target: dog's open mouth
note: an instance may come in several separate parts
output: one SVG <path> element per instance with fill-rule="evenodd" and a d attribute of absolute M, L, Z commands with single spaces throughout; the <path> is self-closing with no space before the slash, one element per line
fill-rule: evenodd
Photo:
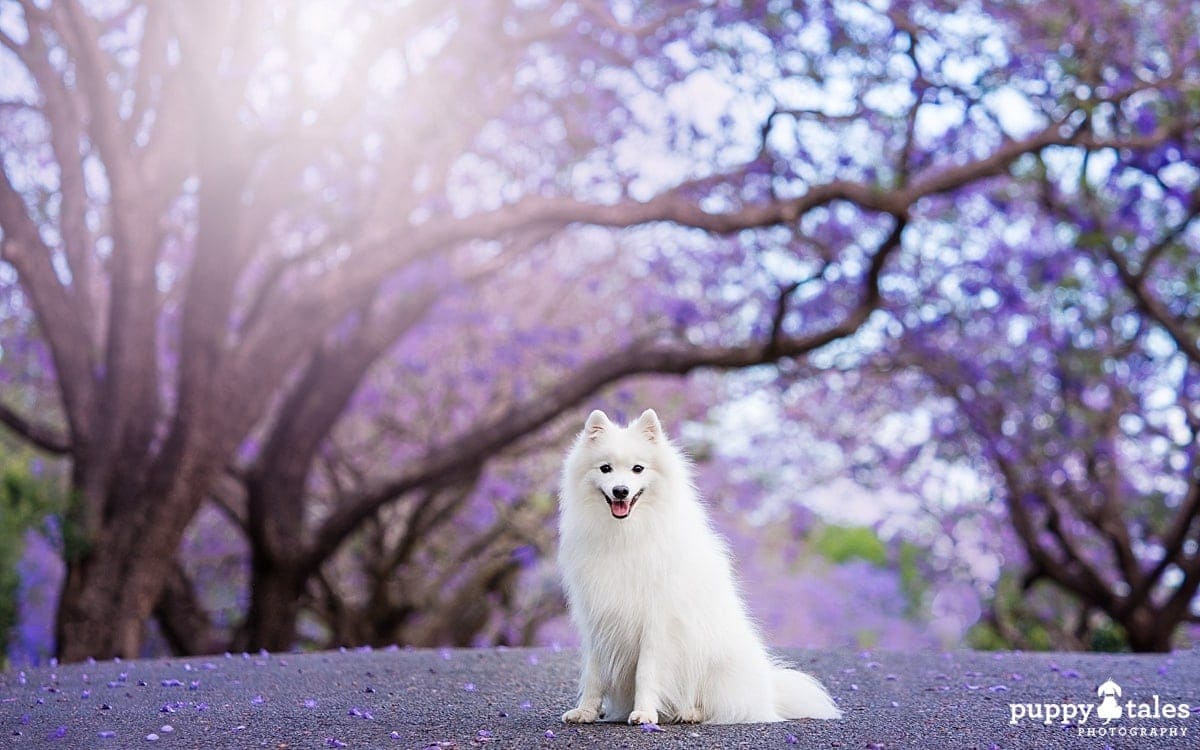
<path fill-rule="evenodd" d="M 625 499 L 616 499 L 609 497 L 605 492 L 605 498 L 609 506 L 611 514 L 614 518 L 621 519 L 628 517 L 645 488 L 629 498 Z"/>

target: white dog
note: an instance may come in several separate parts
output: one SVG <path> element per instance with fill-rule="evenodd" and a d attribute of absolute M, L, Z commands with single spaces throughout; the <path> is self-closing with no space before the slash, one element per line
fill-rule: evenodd
<path fill-rule="evenodd" d="M 584 660 L 578 706 L 562 715 L 566 723 L 589 723 L 601 718 L 639 724 L 666 722 L 742 723 L 805 718 L 840 718 L 841 713 L 823 687 L 811 676 L 784 666 L 770 656 L 740 596 L 725 543 L 711 525 L 691 482 L 688 460 L 669 441 L 654 410 L 647 410 L 630 426 L 619 428 L 602 411 L 593 411 L 565 461 L 560 499 L 560 567 L 573 621 L 580 632 Z"/>

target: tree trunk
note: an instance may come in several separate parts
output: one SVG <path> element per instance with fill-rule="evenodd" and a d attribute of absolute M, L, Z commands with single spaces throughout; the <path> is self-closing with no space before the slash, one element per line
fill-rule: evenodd
<path fill-rule="evenodd" d="M 257 552 L 253 556 L 253 577 L 249 609 L 245 629 L 247 635 L 246 648 L 253 651 L 264 649 L 275 652 L 289 650 L 294 647 L 297 635 L 297 622 L 305 586 L 305 576 L 298 574 L 295 566 L 282 565 Z"/>
<path fill-rule="evenodd" d="M 1126 637 L 1130 650 L 1140 653 L 1162 653 L 1171 651 L 1171 637 L 1179 623 L 1170 618 L 1164 618 L 1164 613 L 1145 608 L 1133 612 L 1122 624 L 1126 631 Z"/>
<path fill-rule="evenodd" d="M 133 481 L 128 475 L 122 482 L 103 466 L 77 464 L 73 481 L 75 504 L 63 525 L 67 573 L 59 603 L 56 625 L 57 648 L 61 661 L 140 657 L 146 626 L 175 570 L 175 557 L 184 533 L 198 509 L 217 466 L 226 441 L 201 438 L 197 431 L 187 435 L 181 430 L 170 435 L 151 465 Z M 135 457 L 125 454 L 113 457 L 115 463 L 126 466 L 135 465 Z"/>
<path fill-rule="evenodd" d="M 86 659 L 133 658 L 140 656 L 147 620 L 154 607 L 173 560 L 169 554 L 156 557 L 147 556 L 138 549 L 130 549 L 113 534 L 106 534 L 97 540 L 91 552 L 75 560 L 68 560 L 66 577 L 61 594 L 56 623 L 57 656 L 64 662 L 74 662 Z"/>

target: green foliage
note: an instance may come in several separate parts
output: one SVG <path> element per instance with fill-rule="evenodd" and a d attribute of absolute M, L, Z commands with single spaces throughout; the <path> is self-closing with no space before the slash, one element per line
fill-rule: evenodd
<path fill-rule="evenodd" d="M 1013 574 L 1005 574 L 997 583 L 992 603 L 992 616 L 979 622 L 967 632 L 968 647 L 979 650 L 1005 650 L 1016 649 L 1038 651 L 1052 650 L 1056 647 L 1054 635 L 1047 625 L 1047 620 L 1030 611 L 1027 605 L 1027 592 L 1022 590 L 1021 584 Z"/>
<path fill-rule="evenodd" d="M 1104 616 L 1094 612 L 1082 628 L 1076 623 L 1069 623 L 1067 613 L 1074 611 L 1072 605 L 1058 592 L 1044 586 L 1035 586 L 1029 590 L 1023 590 L 1016 576 L 1010 574 L 1002 577 L 998 583 L 992 603 L 991 616 L 972 627 L 967 634 L 968 647 L 979 650 L 1005 650 L 1016 649 L 1038 651 L 1084 649 L 1099 652 L 1127 652 L 1131 649 L 1125 629 Z"/>
<path fill-rule="evenodd" d="M 881 567 L 887 566 L 888 559 L 887 548 L 871 528 L 859 526 L 847 526 L 828 525 L 819 527 L 813 531 L 808 541 L 810 549 L 817 554 L 835 564 L 841 564 L 853 559 L 860 559 Z"/>
<path fill-rule="evenodd" d="M 911 542 L 905 541 L 900 545 L 898 559 L 901 588 L 905 596 L 907 614 L 914 617 L 922 611 L 927 591 L 929 587 L 925 578 L 921 573 L 918 563 L 922 554 L 921 548 Z"/>
<path fill-rule="evenodd" d="M 1128 640 L 1125 630 L 1119 625 L 1106 619 L 1103 623 L 1095 627 L 1091 634 L 1089 650 L 1096 652 L 1126 652 L 1130 651 Z"/>
<path fill-rule="evenodd" d="M 48 515 L 61 510 L 61 498 L 50 481 L 35 476 L 29 469 L 29 456 L 21 454 L 0 453 L 0 667 L 4 662 L 10 634 L 17 623 L 17 600 L 20 582 L 17 568 L 24 548 L 24 538 L 27 531 L 40 525 Z"/>

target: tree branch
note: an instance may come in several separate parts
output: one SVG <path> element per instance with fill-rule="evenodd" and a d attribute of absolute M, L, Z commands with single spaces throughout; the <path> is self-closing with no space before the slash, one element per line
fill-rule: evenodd
<path fill-rule="evenodd" d="M 191 581 L 182 565 L 176 560 L 171 563 L 167 579 L 154 610 L 164 636 L 175 653 L 181 655 L 193 655 L 215 653 L 223 650 L 224 643 L 219 640 Z"/>
<path fill-rule="evenodd" d="M 9 262 L 16 269 L 22 287 L 28 295 L 52 354 L 55 370 L 72 439 L 76 441 L 88 434 L 94 391 L 94 368 L 90 335 L 76 302 L 60 282 L 51 262 L 52 252 L 44 243 L 37 227 L 26 211 L 24 202 L 11 183 L 2 163 L 0 163 L 0 226 L 5 234 L 0 249 L 0 259 Z"/>
<path fill-rule="evenodd" d="M 418 487 L 454 483 L 477 469 L 487 458 L 536 430 L 607 385 L 633 375 L 650 373 L 684 375 L 698 369 L 737 369 L 802 356 L 836 340 L 852 335 L 879 305 L 881 298 L 879 282 L 887 260 L 899 250 L 906 220 L 900 217 L 888 237 L 876 252 L 863 279 L 860 300 L 840 322 L 824 330 L 803 336 L 784 336 L 732 346 L 697 347 L 672 341 L 637 340 L 623 349 L 585 365 L 567 379 L 533 399 L 515 405 L 496 418 L 441 448 L 436 448 L 420 463 L 420 468 L 383 483 L 334 511 L 316 533 L 305 567 L 314 571 L 363 521 L 388 502 Z"/>
<path fill-rule="evenodd" d="M 72 447 L 69 437 L 46 425 L 34 423 L 4 404 L 0 402 L 0 422 L 9 428 L 21 438 L 50 453 L 61 455 L 70 453 Z"/>
<path fill-rule="evenodd" d="M 1158 243 L 1147 251 L 1147 260 L 1138 272 L 1134 271 L 1111 243 L 1104 244 L 1105 257 L 1114 265 L 1123 284 L 1133 296 L 1138 307 L 1163 328 L 1183 354 L 1195 365 L 1200 365 L 1200 341 L 1186 330 L 1180 321 L 1171 314 L 1162 301 L 1153 296 L 1146 287 L 1145 282 L 1152 260 L 1157 258 L 1165 248 L 1178 239 L 1200 212 L 1200 189 L 1193 193 L 1189 212 L 1185 219 L 1165 234 Z"/>

